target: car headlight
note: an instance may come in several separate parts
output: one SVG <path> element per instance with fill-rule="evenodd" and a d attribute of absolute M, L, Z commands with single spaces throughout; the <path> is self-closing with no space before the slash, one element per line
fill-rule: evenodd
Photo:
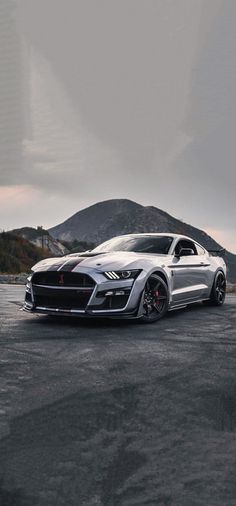
<path fill-rule="evenodd" d="M 139 274 L 142 271 L 140 270 L 125 270 L 121 271 L 107 271 L 103 273 L 106 277 L 107 279 L 112 280 L 119 280 L 132 279 L 136 279 Z"/>
<path fill-rule="evenodd" d="M 27 277 L 27 281 L 25 286 L 26 288 L 26 290 L 29 294 L 31 291 L 31 284 L 32 274 L 31 274 Z"/>

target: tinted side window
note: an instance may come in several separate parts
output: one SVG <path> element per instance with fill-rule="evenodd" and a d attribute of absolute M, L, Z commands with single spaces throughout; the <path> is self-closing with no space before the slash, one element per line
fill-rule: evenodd
<path fill-rule="evenodd" d="M 196 246 L 192 241 L 186 240 L 180 240 L 177 244 L 175 248 L 175 253 L 178 255 L 181 249 L 184 248 L 188 248 L 192 249 L 194 253 L 192 254 L 196 255 L 198 254 L 197 251 Z"/>

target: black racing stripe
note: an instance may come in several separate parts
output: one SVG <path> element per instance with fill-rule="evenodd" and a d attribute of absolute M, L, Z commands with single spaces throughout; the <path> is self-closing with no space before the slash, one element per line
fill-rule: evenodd
<path fill-rule="evenodd" d="M 48 271 L 55 271 L 59 269 L 65 262 L 65 260 L 60 262 L 56 262 L 56 263 L 51 265 L 47 270 Z"/>
<path fill-rule="evenodd" d="M 59 269 L 64 265 L 63 270 L 64 271 L 69 271 L 73 270 L 76 266 L 85 260 L 87 259 L 85 258 L 81 258 L 80 259 L 79 257 L 75 259 L 75 258 L 68 260 L 64 259 L 58 260 L 47 269 L 47 271 L 55 271 Z"/>
<path fill-rule="evenodd" d="M 65 272 L 71 271 L 78 265 L 85 260 L 85 258 L 83 259 L 78 259 L 78 258 L 75 260 L 76 259 L 70 260 L 64 265 L 63 270 Z"/>

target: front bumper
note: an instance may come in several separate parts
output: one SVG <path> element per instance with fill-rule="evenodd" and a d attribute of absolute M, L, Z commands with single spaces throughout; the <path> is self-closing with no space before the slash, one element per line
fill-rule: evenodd
<path fill-rule="evenodd" d="M 66 316 L 88 318 L 101 318 L 124 319 L 136 319 L 141 317 L 143 315 L 139 314 L 136 308 L 131 312 L 119 311 L 100 311 L 96 313 L 94 311 L 86 310 L 81 310 L 59 309 L 54 309 L 43 307 L 38 307 L 34 308 L 30 307 L 24 302 L 23 311 L 38 314 L 44 314 L 54 316 Z"/>
<path fill-rule="evenodd" d="M 38 285 L 34 284 L 34 276 L 31 283 L 27 283 L 25 300 L 23 309 L 28 312 L 41 314 L 84 317 L 133 318 L 137 318 L 142 316 L 141 305 L 141 300 L 146 276 L 143 270 L 136 279 L 121 280 L 115 281 L 105 280 L 102 273 L 89 272 L 89 276 L 93 279 L 93 287 L 86 288 L 79 286 L 67 287 L 69 286 L 60 286 Z M 84 273 L 88 275 L 88 270 Z"/>

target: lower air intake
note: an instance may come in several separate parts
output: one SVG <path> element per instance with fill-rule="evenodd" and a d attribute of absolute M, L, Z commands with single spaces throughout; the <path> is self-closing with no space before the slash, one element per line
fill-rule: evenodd
<path fill-rule="evenodd" d="M 92 290 L 88 290 L 84 291 L 69 289 L 65 290 L 59 289 L 53 289 L 42 287 L 33 287 L 34 297 L 34 302 L 36 307 L 43 307 L 51 309 L 71 309 L 84 310 L 88 303 L 92 293 Z"/>

